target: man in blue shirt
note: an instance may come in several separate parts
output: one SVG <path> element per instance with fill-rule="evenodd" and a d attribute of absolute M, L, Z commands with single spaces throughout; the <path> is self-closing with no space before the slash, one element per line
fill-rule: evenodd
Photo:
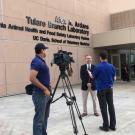
<path fill-rule="evenodd" d="M 35 57 L 32 61 L 31 63 L 30 80 L 34 86 L 35 88 L 34 92 L 33 93 L 32 98 L 35 108 L 35 115 L 33 121 L 33 135 L 47 135 L 46 128 L 47 130 L 47 122 L 49 115 L 49 110 L 50 106 L 49 102 L 50 98 L 50 92 L 51 92 L 49 88 L 50 88 L 50 76 L 49 69 L 44 59 L 46 56 L 46 49 L 48 49 L 49 48 L 44 45 L 45 44 L 39 43 L 35 46 L 35 52 L 36 56 Z"/>
<path fill-rule="evenodd" d="M 101 63 L 97 65 L 93 73 L 93 76 L 96 82 L 97 95 L 98 97 L 100 108 L 103 120 L 103 125 L 99 127 L 100 130 L 107 131 L 110 129 L 112 130 L 116 130 L 116 121 L 115 110 L 113 102 L 113 85 L 116 74 L 116 73 L 115 69 L 113 65 L 108 63 L 107 61 L 107 57 L 106 53 L 101 53 L 100 55 L 100 59 Z M 108 115 L 107 111 L 108 113 L 109 112 L 110 119 L 110 123 L 109 124 Z M 108 107 L 108 111 L 107 110 Z"/>

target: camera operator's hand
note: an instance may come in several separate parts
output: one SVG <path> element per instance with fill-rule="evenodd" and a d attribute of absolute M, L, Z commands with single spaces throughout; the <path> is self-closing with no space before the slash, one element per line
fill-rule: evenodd
<path fill-rule="evenodd" d="M 47 96 L 50 96 L 50 92 L 46 87 L 44 90 L 44 94 Z"/>

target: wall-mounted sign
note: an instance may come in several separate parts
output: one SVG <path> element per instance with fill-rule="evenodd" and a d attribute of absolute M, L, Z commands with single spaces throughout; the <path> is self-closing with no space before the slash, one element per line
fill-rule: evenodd
<path fill-rule="evenodd" d="M 6 24 L 2 22 L 0 23 L 0 27 L 1 29 L 5 29 L 21 31 L 29 32 L 33 34 L 32 36 L 32 40 L 48 42 L 49 43 L 65 44 L 72 45 L 76 45 L 89 46 L 90 44 L 90 37 L 89 26 L 81 22 L 76 21 L 72 22 L 71 20 L 67 20 L 57 16 L 54 19 L 54 21 L 45 21 L 30 17 L 31 16 L 26 16 L 26 20 L 27 26 L 21 26 L 14 24 Z"/>

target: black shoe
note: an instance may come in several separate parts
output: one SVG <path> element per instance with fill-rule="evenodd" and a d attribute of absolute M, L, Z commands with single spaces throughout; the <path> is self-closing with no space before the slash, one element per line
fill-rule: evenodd
<path fill-rule="evenodd" d="M 100 126 L 99 129 L 103 131 L 107 131 L 105 132 L 109 131 L 109 129 L 102 126 Z"/>
<path fill-rule="evenodd" d="M 116 131 L 116 128 L 114 127 L 110 127 L 108 128 L 114 131 Z"/>
<path fill-rule="evenodd" d="M 95 116 L 99 116 L 99 113 L 94 113 Z"/>
<path fill-rule="evenodd" d="M 87 113 L 83 113 L 82 112 L 81 117 L 84 117 L 88 115 Z"/>

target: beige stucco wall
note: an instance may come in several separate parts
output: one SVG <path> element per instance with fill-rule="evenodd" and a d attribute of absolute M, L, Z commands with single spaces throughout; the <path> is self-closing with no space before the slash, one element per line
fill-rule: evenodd
<path fill-rule="evenodd" d="M 127 10 L 125 11 L 112 14 L 111 15 L 111 30 L 121 29 L 131 27 L 135 27 L 135 9 L 131 9 L 133 10 Z"/>
<path fill-rule="evenodd" d="M 104 47 L 104 48 L 111 47 L 117 47 L 121 45 L 121 47 L 134 47 L 135 39 L 135 35 L 134 37 L 135 31 L 134 22 L 135 10 L 134 12 L 135 6 L 135 0 L 108 0 L 109 4 L 109 9 L 110 13 L 112 16 L 112 23 L 111 21 L 112 28 L 113 30 L 105 32 L 99 33 L 97 33 L 93 34 L 92 43 L 93 41 L 93 47 L 96 48 L 100 48 L 100 49 Z"/>
<path fill-rule="evenodd" d="M 109 5 L 110 13 L 115 13 L 123 11 L 130 10 L 135 8 L 135 1 L 133 0 L 108 0 L 110 4 L 109 3 L 110 7 Z"/>
<path fill-rule="evenodd" d="M 59 16 L 72 21 L 79 21 L 89 25 L 91 34 L 107 31 L 110 29 L 109 11 L 108 6 L 108 0 L 49 0 L 0 0 L 0 22 L 9 23 L 15 24 L 21 26 L 28 26 L 26 22 L 26 16 L 29 16 L 37 18 L 40 20 L 54 20 L 54 16 Z M 37 42 L 32 40 L 33 33 L 24 32 L 15 30 L 3 29 L 0 28 L 0 96 L 10 95 L 14 94 L 23 93 L 24 91 L 24 87 L 29 81 L 29 71 L 30 63 L 34 55 L 34 46 Z M 54 86 L 57 80 L 59 72 L 57 66 L 50 67 L 50 63 L 53 57 L 53 53 L 57 52 L 58 46 L 62 46 L 63 50 L 65 50 L 73 52 L 73 56 L 76 62 L 73 65 L 73 71 L 74 69 L 73 77 L 70 77 L 72 84 L 76 84 L 80 82 L 79 73 L 80 65 L 84 63 L 84 56 L 87 54 L 95 55 L 92 50 L 92 46 L 88 47 L 79 46 L 73 45 L 66 45 L 53 43 L 49 43 L 43 42 L 49 46 L 47 61 L 49 65 L 51 73 L 51 78 L 53 86 Z M 34 28 L 39 27 L 37 26 L 33 26 Z"/>

